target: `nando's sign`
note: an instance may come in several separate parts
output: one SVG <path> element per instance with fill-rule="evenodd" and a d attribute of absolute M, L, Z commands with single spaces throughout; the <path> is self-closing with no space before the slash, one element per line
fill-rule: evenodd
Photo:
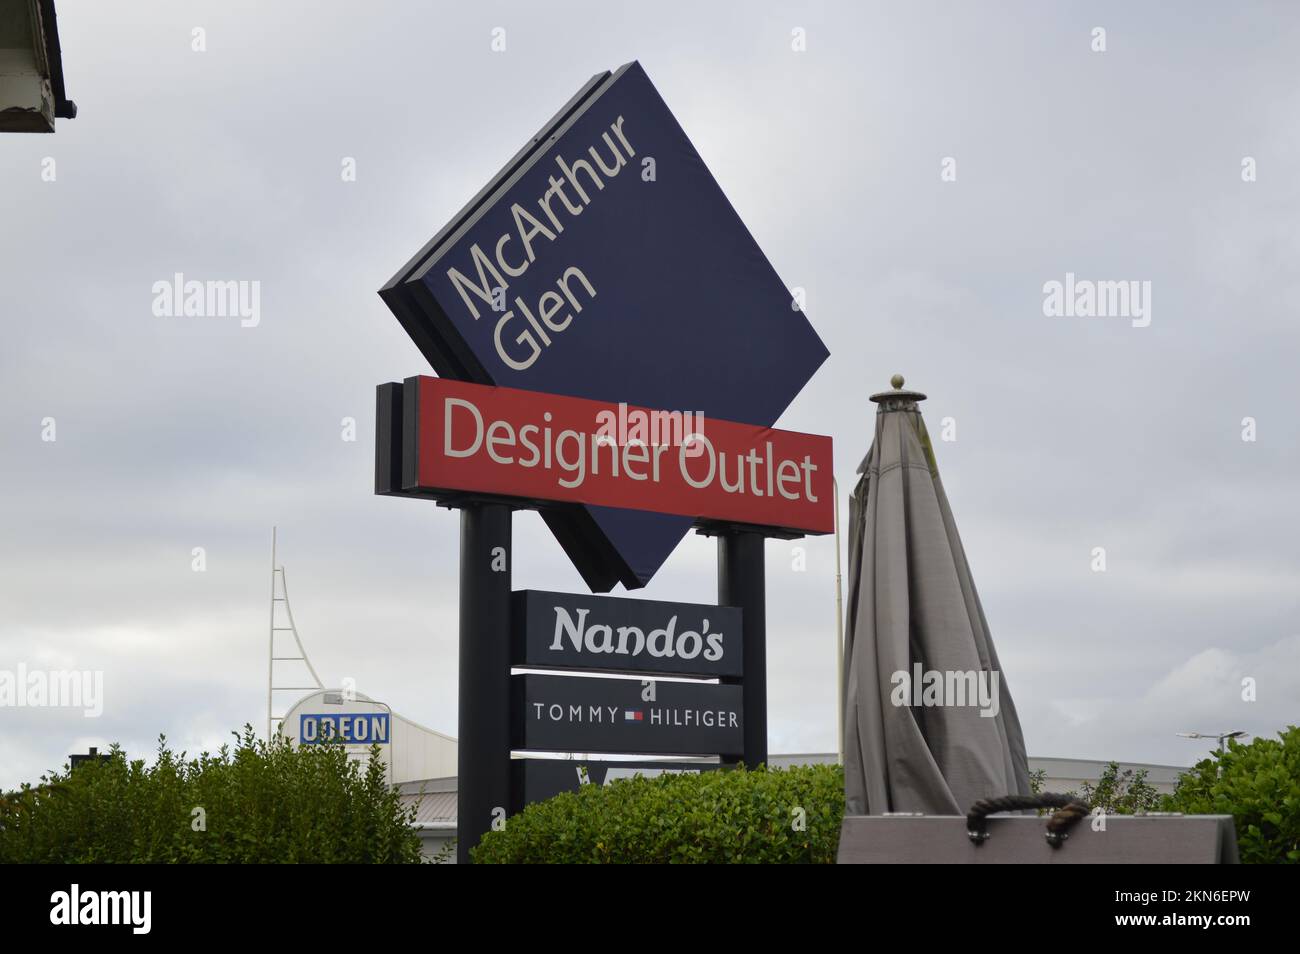
<path fill-rule="evenodd" d="M 742 675 L 742 612 L 734 607 L 526 590 L 512 594 L 512 662 L 520 667 L 655 673 L 734 678 Z"/>
<path fill-rule="evenodd" d="M 594 76 L 379 292 L 440 378 L 644 407 L 673 409 L 763 428 L 772 426 L 827 356 L 827 350 L 639 63 Z M 544 515 L 593 591 L 645 585 L 690 527 L 693 514 L 672 508 L 631 507 L 629 491 L 614 502 L 583 501 L 564 513 Z M 781 475 L 774 470 L 765 504 L 781 503 Z M 754 508 L 750 522 L 769 522 Z"/>
<path fill-rule="evenodd" d="M 676 441 L 655 444 L 618 434 L 612 423 L 630 409 L 596 401 L 421 377 L 392 386 L 387 402 L 381 400 L 380 431 L 401 451 L 380 449 L 379 492 L 437 498 L 473 493 L 561 504 L 576 504 L 673 514 L 692 522 L 746 524 L 810 533 L 833 532 L 831 438 L 707 418 L 695 419 L 695 430 Z M 631 413 L 655 413 L 634 407 Z"/>

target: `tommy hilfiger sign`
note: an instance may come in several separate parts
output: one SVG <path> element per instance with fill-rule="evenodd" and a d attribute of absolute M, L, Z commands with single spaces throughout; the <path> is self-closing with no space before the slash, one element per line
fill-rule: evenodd
<path fill-rule="evenodd" d="M 736 755 L 743 750 L 742 687 L 704 683 L 573 677 L 527 674 L 514 676 L 514 748 L 537 751 L 596 752 L 641 754 Z"/>
<path fill-rule="evenodd" d="M 742 615 L 739 608 L 527 590 L 512 594 L 513 663 L 522 667 L 582 669 L 725 677 L 739 677 L 742 673 Z"/>

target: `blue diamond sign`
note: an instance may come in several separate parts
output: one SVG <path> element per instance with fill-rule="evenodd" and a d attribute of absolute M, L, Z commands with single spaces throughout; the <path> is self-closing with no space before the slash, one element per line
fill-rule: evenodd
<path fill-rule="evenodd" d="M 763 426 L 772 425 L 829 354 L 642 68 L 635 62 L 593 77 L 379 293 L 440 377 L 638 406 Z M 605 592 L 618 582 L 631 589 L 646 584 L 691 526 L 691 518 L 596 506 L 574 507 L 542 514 L 592 590 Z"/>

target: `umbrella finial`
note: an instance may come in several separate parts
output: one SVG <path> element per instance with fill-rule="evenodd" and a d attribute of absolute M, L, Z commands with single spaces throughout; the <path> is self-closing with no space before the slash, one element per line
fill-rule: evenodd
<path fill-rule="evenodd" d="M 916 404 L 926 399 L 926 395 L 919 392 L 904 389 L 905 380 L 903 374 L 895 373 L 890 380 L 893 390 L 880 392 L 872 395 L 870 400 L 878 404 L 881 411 L 904 410 L 917 410 Z"/>

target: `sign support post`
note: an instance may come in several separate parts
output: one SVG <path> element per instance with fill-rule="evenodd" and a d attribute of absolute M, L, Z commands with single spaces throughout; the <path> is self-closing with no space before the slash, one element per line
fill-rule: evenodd
<path fill-rule="evenodd" d="M 470 852 L 498 818 L 502 823 L 511 806 L 510 774 L 510 662 L 511 546 L 512 508 L 506 504 L 473 502 L 461 505 L 461 537 L 459 599 L 458 797 L 457 863 L 470 863 Z"/>
<path fill-rule="evenodd" d="M 718 604 L 742 608 L 744 624 L 743 661 L 744 752 L 743 760 L 747 768 L 754 768 L 768 761 L 766 671 L 764 534 L 738 529 L 728 529 L 718 532 Z"/>

